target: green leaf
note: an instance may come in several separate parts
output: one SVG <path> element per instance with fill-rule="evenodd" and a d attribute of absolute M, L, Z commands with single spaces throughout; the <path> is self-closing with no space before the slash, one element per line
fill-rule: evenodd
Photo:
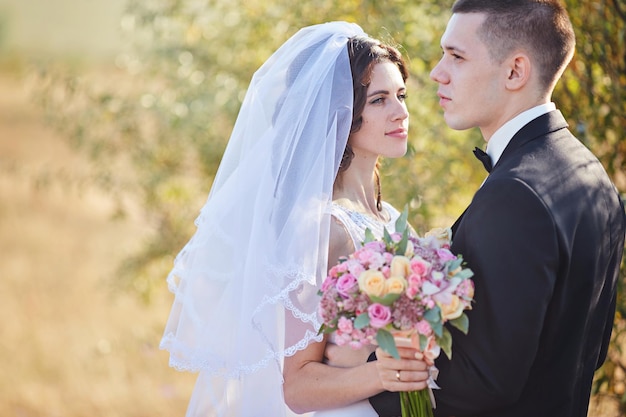
<path fill-rule="evenodd" d="M 451 334 L 447 328 L 443 328 L 443 331 L 441 336 L 437 338 L 437 342 L 446 355 L 449 359 L 452 359 L 452 338 Z"/>
<path fill-rule="evenodd" d="M 460 317 L 456 318 L 457 319 L 450 320 L 450 324 L 457 328 L 458 329 L 465 334 L 469 333 L 468 332 L 469 326 L 469 320 L 466 314 L 464 312 Z"/>
<path fill-rule="evenodd" d="M 322 334 L 329 334 L 335 331 L 335 328 L 327 326 L 326 324 L 322 324 L 317 334 L 319 335 Z"/>
<path fill-rule="evenodd" d="M 354 321 L 354 327 L 357 329 L 361 329 L 367 327 L 370 323 L 369 315 L 367 313 L 363 313 L 356 317 Z"/>
<path fill-rule="evenodd" d="M 398 244 L 397 250 L 397 254 L 401 255 L 405 255 L 406 253 L 407 248 L 408 244 L 408 238 L 409 234 L 408 233 L 408 229 L 405 229 L 403 233 L 403 234 L 402 238 Z"/>
<path fill-rule="evenodd" d="M 368 243 L 376 240 L 376 238 L 372 231 L 368 228 L 366 228 L 365 233 L 365 239 L 363 243 Z"/>
<path fill-rule="evenodd" d="M 403 210 L 399 217 L 397 219 L 395 223 L 395 228 L 396 232 L 403 233 L 408 229 L 407 225 L 408 225 L 407 221 L 408 219 L 408 205 L 405 205 Z"/>
<path fill-rule="evenodd" d="M 427 346 L 428 340 L 428 339 L 425 335 L 419 334 L 420 351 L 424 352 Z"/>
<path fill-rule="evenodd" d="M 386 306 L 390 306 L 402 295 L 400 294 L 389 293 L 382 297 L 379 297 L 371 295 L 369 296 L 372 301 L 376 303 L 379 303 Z"/>
<path fill-rule="evenodd" d="M 376 335 L 376 340 L 379 346 L 386 352 L 395 358 L 400 360 L 400 356 L 397 350 L 396 344 L 394 339 L 390 332 L 383 329 L 379 329 Z"/>
<path fill-rule="evenodd" d="M 474 274 L 470 269 L 463 269 L 454 275 L 455 278 L 467 279 L 471 278 Z"/>
<path fill-rule="evenodd" d="M 383 239 L 388 246 L 393 244 L 393 241 L 389 232 L 386 227 L 385 227 L 383 231 Z"/>
<path fill-rule="evenodd" d="M 425 312 L 424 317 L 430 324 L 437 337 L 441 337 L 443 330 L 443 325 L 441 319 L 441 312 L 440 307 L 436 306 L 431 309 Z"/>
<path fill-rule="evenodd" d="M 448 269 L 449 271 L 453 271 L 460 267 L 463 261 L 462 258 L 458 258 L 454 260 L 448 262 Z"/>

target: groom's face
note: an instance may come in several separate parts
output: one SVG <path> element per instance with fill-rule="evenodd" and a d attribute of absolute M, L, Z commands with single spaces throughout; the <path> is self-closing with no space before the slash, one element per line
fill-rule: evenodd
<path fill-rule="evenodd" d="M 502 107 L 505 103 L 503 76 L 506 72 L 501 64 L 494 62 L 490 56 L 488 47 L 479 36 L 479 29 L 485 18 L 483 13 L 457 13 L 452 16 L 442 37 L 441 44 L 443 55 L 441 59 L 431 72 L 430 77 L 439 84 L 438 94 L 446 123 L 453 129 L 462 130 L 474 127 L 480 128 L 486 141 L 493 133 L 503 122 L 500 118 Z"/>

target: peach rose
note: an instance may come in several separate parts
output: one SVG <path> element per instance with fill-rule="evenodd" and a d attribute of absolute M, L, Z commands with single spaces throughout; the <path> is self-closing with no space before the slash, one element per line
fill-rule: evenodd
<path fill-rule="evenodd" d="M 404 277 L 398 276 L 392 276 L 385 281 L 385 294 L 400 294 L 404 292 L 407 286 L 407 281 Z"/>
<path fill-rule="evenodd" d="M 462 315 L 464 308 L 464 304 L 460 300 L 458 296 L 452 294 L 451 298 L 451 302 L 446 304 L 437 303 L 441 310 L 443 321 L 456 319 Z"/>
<path fill-rule="evenodd" d="M 411 272 L 411 266 L 409 258 L 402 256 L 394 256 L 391 262 L 391 276 L 398 276 L 406 278 Z"/>
<path fill-rule="evenodd" d="M 452 237 L 452 233 L 450 228 L 434 228 L 426 233 L 424 237 L 427 238 L 433 239 L 437 242 L 440 247 L 449 247 L 450 242 Z"/>
<path fill-rule="evenodd" d="M 385 278 L 381 271 L 375 270 L 366 270 L 359 275 L 358 281 L 360 290 L 370 296 L 375 296 L 379 297 L 384 295 L 385 283 Z"/>

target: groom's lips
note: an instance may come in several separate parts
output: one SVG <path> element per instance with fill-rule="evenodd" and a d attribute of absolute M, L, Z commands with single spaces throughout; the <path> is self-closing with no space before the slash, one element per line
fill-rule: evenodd
<path fill-rule="evenodd" d="M 439 100 L 439 104 L 440 106 L 445 108 L 445 106 L 449 101 L 450 103 L 451 99 L 443 94 L 439 93 L 438 94 Z"/>

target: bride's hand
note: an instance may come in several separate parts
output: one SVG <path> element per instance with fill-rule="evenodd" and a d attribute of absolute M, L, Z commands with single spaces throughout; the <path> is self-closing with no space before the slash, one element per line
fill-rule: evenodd
<path fill-rule="evenodd" d="M 384 389 L 388 391 L 417 391 L 427 388 L 427 383 L 429 376 L 429 366 L 433 364 L 427 363 L 422 354 L 414 349 L 405 347 L 398 347 L 398 351 L 400 355 L 400 359 L 396 359 L 380 348 L 376 349 L 376 353 L 377 359 L 376 364 L 380 381 Z"/>

